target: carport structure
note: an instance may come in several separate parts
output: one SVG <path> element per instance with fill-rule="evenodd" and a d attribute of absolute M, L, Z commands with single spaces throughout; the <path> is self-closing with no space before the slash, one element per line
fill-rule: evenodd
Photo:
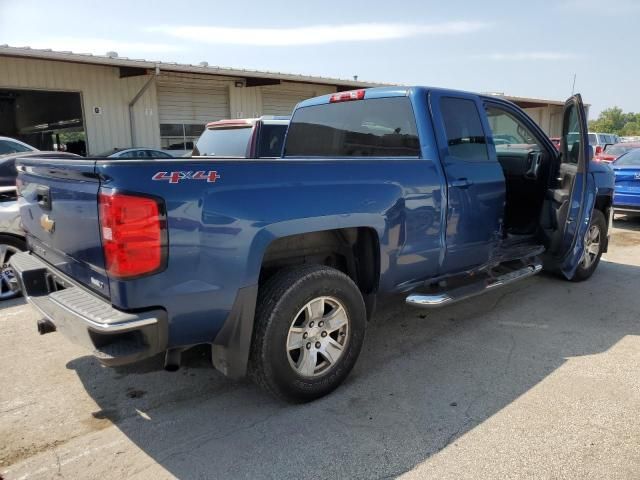
<path fill-rule="evenodd" d="M 288 115 L 299 101 L 310 97 L 352 89 L 379 86 L 383 84 L 362 81 L 218 67 L 203 62 L 197 65 L 172 63 L 124 58 L 112 51 L 103 56 L 0 45 L 0 134 L 21 139 L 37 147 L 50 149 L 62 142 L 75 151 L 83 147 L 87 154 L 99 154 L 116 148 L 135 147 L 161 148 L 177 155 L 189 151 L 207 122 L 230 118 L 256 117 L 262 115 Z M 552 136 L 558 135 L 563 102 L 506 96 L 519 104 Z"/>

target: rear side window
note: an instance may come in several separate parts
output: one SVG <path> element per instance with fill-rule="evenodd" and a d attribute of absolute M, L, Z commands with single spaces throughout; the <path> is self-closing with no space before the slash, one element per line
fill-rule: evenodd
<path fill-rule="evenodd" d="M 271 125 L 263 124 L 260 129 L 257 151 L 256 153 L 258 158 L 278 158 L 282 156 L 282 151 L 284 142 L 284 138 L 287 130 L 287 125 L 281 124 L 277 124 Z"/>
<path fill-rule="evenodd" d="M 6 154 L 22 152 L 28 152 L 33 150 L 20 144 L 19 143 L 7 140 L 0 140 L 0 154 Z"/>
<path fill-rule="evenodd" d="M 598 143 L 596 134 L 588 134 L 589 142 L 590 145 L 597 145 Z"/>
<path fill-rule="evenodd" d="M 325 104 L 301 108 L 296 110 L 288 132 L 284 156 L 319 157 L 420 157 L 420 147 L 414 115 L 409 99 L 405 97 L 392 97 Z"/>
<path fill-rule="evenodd" d="M 462 98 L 442 97 L 440 105 L 446 132 L 449 154 L 462 160 L 475 161 L 485 161 L 489 160 L 485 135 L 478 110 L 474 101 Z"/>
<path fill-rule="evenodd" d="M 202 134 L 198 140 L 193 151 L 193 156 L 204 156 L 233 157 L 246 158 L 253 129 L 250 125 L 246 127 L 206 129 Z"/>

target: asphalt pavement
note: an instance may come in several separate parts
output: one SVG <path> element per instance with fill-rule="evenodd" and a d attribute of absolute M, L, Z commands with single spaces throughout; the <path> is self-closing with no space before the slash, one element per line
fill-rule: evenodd
<path fill-rule="evenodd" d="M 249 382 L 230 382 L 210 367 L 206 349 L 197 349 L 186 355 L 184 368 L 174 373 L 160 371 L 158 359 L 124 369 L 107 369 L 57 333 L 41 336 L 36 333 L 36 312 L 20 299 L 0 304 L 0 473 L 4 479 L 96 478 L 103 479 L 316 478 L 436 478 L 440 479 L 525 478 L 640 478 L 640 218 L 616 221 L 611 248 L 591 280 L 576 284 L 545 274 L 438 311 L 426 312 L 406 307 L 400 297 L 385 302 L 369 325 L 363 353 L 347 382 L 330 396 L 306 405 L 288 405 L 273 399 Z"/>

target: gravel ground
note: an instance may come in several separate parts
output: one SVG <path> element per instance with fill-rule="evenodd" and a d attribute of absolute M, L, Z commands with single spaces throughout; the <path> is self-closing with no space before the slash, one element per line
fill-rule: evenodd
<path fill-rule="evenodd" d="M 193 350 L 185 359 L 186 367 L 173 374 L 158 370 L 158 360 L 119 370 L 102 368 L 94 359 L 56 333 L 39 337 L 35 327 L 36 313 L 20 299 L 0 304 L 0 471 L 3 479 L 52 478 L 279 478 L 528 478 L 640 478 L 640 319 L 640 219 L 617 220 L 610 249 L 591 281 L 574 284 L 543 274 L 495 292 L 434 312 L 425 313 L 405 306 L 399 297 L 383 305 L 369 326 L 363 354 L 348 381 L 333 394 L 312 404 L 293 406 L 275 401 L 248 382 L 231 383 L 209 366 L 205 349 Z"/>

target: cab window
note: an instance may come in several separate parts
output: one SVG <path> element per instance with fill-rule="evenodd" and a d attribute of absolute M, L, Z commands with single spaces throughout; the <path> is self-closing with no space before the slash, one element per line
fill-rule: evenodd
<path fill-rule="evenodd" d="M 449 154 L 460 159 L 470 161 L 489 161 L 485 133 L 483 129 L 481 119 L 475 102 L 464 98 L 444 97 L 440 99 L 440 107 L 445 127 Z"/>
<path fill-rule="evenodd" d="M 542 148 L 541 144 L 529 128 L 521 121 L 509 112 L 493 106 L 487 106 L 486 111 L 489 124 L 491 128 L 496 149 L 510 148 L 516 145 L 525 148 L 529 148 L 535 146 L 540 149 Z"/>
<path fill-rule="evenodd" d="M 410 100 L 405 97 L 389 97 L 310 106 L 296 109 L 287 134 L 285 157 L 420 157 L 420 146 L 415 119 Z"/>

